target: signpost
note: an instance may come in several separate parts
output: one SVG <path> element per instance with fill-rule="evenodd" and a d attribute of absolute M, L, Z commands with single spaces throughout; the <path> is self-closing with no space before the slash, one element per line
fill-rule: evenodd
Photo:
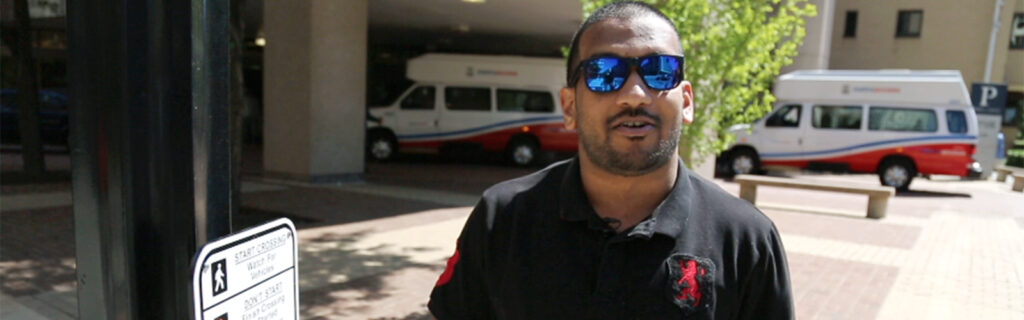
<path fill-rule="evenodd" d="M 1006 84 L 984 83 L 973 83 L 971 92 L 973 105 L 977 114 L 979 127 L 978 148 L 975 159 L 982 165 L 983 170 L 982 179 L 988 177 L 995 166 L 998 140 L 997 136 L 1001 129 L 1005 104 L 1007 100 L 1007 88 Z"/>
<path fill-rule="evenodd" d="M 193 296 L 195 309 L 194 320 L 257 320 L 298 319 L 298 302 L 297 235 L 293 223 L 284 217 L 228 236 L 209 243 L 198 252 L 193 268 Z"/>

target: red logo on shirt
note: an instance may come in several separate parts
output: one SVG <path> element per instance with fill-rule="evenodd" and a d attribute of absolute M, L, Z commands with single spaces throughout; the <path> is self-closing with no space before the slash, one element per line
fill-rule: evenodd
<path fill-rule="evenodd" d="M 710 260 L 682 254 L 674 254 L 667 259 L 666 266 L 671 283 L 669 290 L 674 303 L 688 313 L 695 311 L 704 307 L 710 306 L 713 297 L 712 288 L 714 266 Z"/>
<path fill-rule="evenodd" d="M 685 260 L 680 262 L 680 270 L 682 275 L 675 283 L 681 287 L 680 293 L 676 297 L 677 300 L 683 300 L 689 302 L 693 301 L 691 305 L 696 306 L 700 305 L 702 294 L 700 291 L 700 285 L 697 280 L 697 277 L 706 275 L 707 271 L 705 268 L 701 268 L 695 260 Z"/>

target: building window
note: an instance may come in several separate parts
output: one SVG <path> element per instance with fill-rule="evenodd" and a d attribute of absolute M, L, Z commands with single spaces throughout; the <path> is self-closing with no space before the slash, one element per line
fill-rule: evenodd
<path fill-rule="evenodd" d="M 1011 26 L 1011 30 L 1010 49 L 1024 49 L 1024 12 L 1016 12 L 1014 16 Z"/>
<path fill-rule="evenodd" d="M 849 10 L 851 11 L 846 11 L 846 14 L 844 31 L 843 37 L 852 38 L 856 36 L 857 20 L 858 16 L 858 12 L 854 10 Z"/>
<path fill-rule="evenodd" d="M 1007 103 L 1004 109 L 1003 127 L 1019 127 L 1022 122 L 1024 122 L 1024 92 L 1018 92 L 1012 91 L 1008 92 Z"/>
<path fill-rule="evenodd" d="M 901 10 L 898 14 L 898 20 L 897 24 L 896 37 L 920 37 L 923 18 L 923 10 Z"/>

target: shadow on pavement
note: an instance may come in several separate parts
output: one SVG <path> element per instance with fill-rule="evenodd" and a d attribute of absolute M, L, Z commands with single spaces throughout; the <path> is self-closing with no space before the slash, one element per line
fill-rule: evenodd
<path fill-rule="evenodd" d="M 0 212 L 0 289 L 5 294 L 16 297 L 39 294 L 54 291 L 71 291 L 76 289 L 75 247 L 73 227 L 72 210 L 70 206 L 8 212 Z"/>
<path fill-rule="evenodd" d="M 328 233 L 300 242 L 300 257 L 301 319 L 431 319 L 424 302 L 437 277 L 443 269 L 442 265 L 417 261 L 415 256 L 420 252 L 437 250 L 437 248 L 401 248 L 385 244 L 376 244 L 366 241 L 371 235 L 365 232 L 347 234 Z"/>
<path fill-rule="evenodd" d="M 972 196 L 968 193 L 955 193 L 934 191 L 918 190 L 910 190 L 906 191 L 898 191 L 896 194 L 897 197 L 919 197 L 923 198 L 928 197 L 959 198 L 971 198 Z"/>

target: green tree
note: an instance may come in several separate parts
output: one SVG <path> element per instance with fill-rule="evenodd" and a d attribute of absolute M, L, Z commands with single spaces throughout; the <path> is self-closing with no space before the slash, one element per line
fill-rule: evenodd
<path fill-rule="evenodd" d="M 685 127 L 680 144 L 683 156 L 691 166 L 699 165 L 702 159 L 725 150 L 736 138 L 727 131 L 732 125 L 753 122 L 771 110 L 775 98 L 771 93 L 771 86 L 783 66 L 791 64 L 805 35 L 805 18 L 816 15 L 816 7 L 807 0 L 645 0 L 659 9 L 677 25 L 686 59 L 686 78 L 693 84 L 696 106 L 694 123 Z M 614 0 L 581 0 L 585 16 Z"/>

